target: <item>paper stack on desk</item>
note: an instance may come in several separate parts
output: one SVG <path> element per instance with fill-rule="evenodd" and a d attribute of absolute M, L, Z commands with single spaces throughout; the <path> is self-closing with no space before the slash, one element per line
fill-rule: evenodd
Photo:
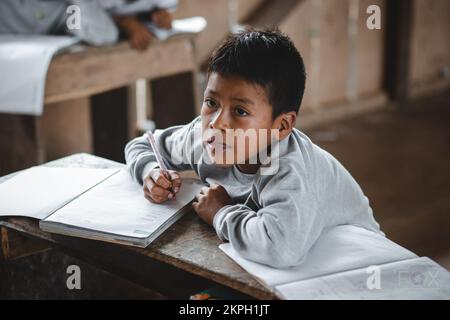
<path fill-rule="evenodd" d="M 0 86 L 0 113 L 22 114 L 39 116 L 43 114 L 44 95 L 47 71 L 53 56 L 58 52 L 80 41 L 79 39 L 69 36 L 33 35 L 7 35 L 0 35 L 0 73 L 2 78 L 2 82 Z"/>
<path fill-rule="evenodd" d="M 152 22 L 147 23 L 147 28 L 160 40 L 165 40 L 171 37 L 178 35 L 197 34 L 204 30 L 207 26 L 207 22 L 205 18 L 199 16 L 193 17 L 182 19 L 177 19 L 172 21 L 172 29 L 164 29 L 156 27 Z"/>
<path fill-rule="evenodd" d="M 154 204 L 145 199 L 143 195 L 142 187 L 136 183 L 124 169 L 95 169 L 72 168 L 34 167 L 23 172 L 0 185 L 0 216 L 25 216 L 40 219 L 40 227 L 45 231 L 66 235 L 142 247 L 146 247 L 176 221 L 190 208 L 189 204 L 200 190 L 202 186 L 199 180 L 191 179 L 184 179 L 179 192 L 174 200 L 170 200 L 162 204 Z"/>
<path fill-rule="evenodd" d="M 299 266 L 285 269 L 276 269 L 247 260 L 240 256 L 229 243 L 220 245 L 222 250 L 248 272 L 254 276 L 281 298 L 286 299 L 450 299 L 450 273 L 430 259 L 418 256 L 381 235 L 362 228 L 350 225 L 332 227 L 324 232 Z"/>

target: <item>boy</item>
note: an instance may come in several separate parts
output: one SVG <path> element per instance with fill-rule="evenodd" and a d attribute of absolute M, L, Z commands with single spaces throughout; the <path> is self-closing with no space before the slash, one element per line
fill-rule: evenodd
<path fill-rule="evenodd" d="M 211 55 L 208 71 L 208 80 L 200 117 L 185 126 L 178 126 L 155 132 L 163 159 L 170 170 L 168 178 L 158 169 L 155 157 L 145 136 L 134 139 L 125 148 L 126 161 L 133 178 L 143 186 L 145 196 L 149 201 L 160 203 L 173 198 L 182 186 L 177 170 L 195 170 L 203 182 L 207 184 L 197 196 L 193 208 L 201 218 L 215 229 L 219 238 L 230 243 L 245 258 L 277 268 L 283 268 L 298 265 L 325 228 L 345 224 L 357 225 L 381 233 L 372 213 L 369 202 L 356 182 L 340 163 L 328 153 L 311 142 L 308 137 L 294 127 L 304 91 L 306 76 L 302 58 L 289 38 L 276 30 L 248 30 L 232 35 Z M 236 148 L 240 137 L 228 133 L 238 130 L 254 130 L 264 133 L 253 138 L 244 137 L 245 142 L 256 141 L 257 147 L 252 152 L 246 143 L 243 148 Z M 278 164 L 273 172 L 263 173 L 267 164 Z M 266 149 L 270 162 L 264 161 L 260 153 Z M 230 163 L 223 154 L 231 155 L 234 161 Z M 195 138 L 201 130 L 202 139 Z M 264 136 L 272 142 L 265 142 Z"/>

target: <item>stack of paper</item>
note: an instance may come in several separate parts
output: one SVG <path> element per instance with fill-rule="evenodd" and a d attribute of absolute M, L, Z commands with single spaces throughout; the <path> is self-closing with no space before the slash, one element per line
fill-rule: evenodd
<path fill-rule="evenodd" d="M 276 269 L 247 260 L 240 256 L 230 244 L 222 244 L 220 248 L 247 271 L 258 279 L 282 298 L 287 299 L 423 299 L 450 299 L 450 276 L 447 271 L 428 258 L 419 258 L 413 253 L 398 245 L 381 235 L 365 229 L 349 225 L 344 225 L 331 228 L 325 231 L 310 251 L 302 264 L 296 267 L 285 269 Z"/>
<path fill-rule="evenodd" d="M 0 35 L 0 72 L 2 79 L 0 87 L 0 113 L 7 113 L 33 115 L 40 116 L 43 112 L 43 107 L 46 75 L 49 65 L 54 54 L 80 41 L 79 39 L 73 37 L 67 36 L 33 35 Z"/>
<path fill-rule="evenodd" d="M 192 17 L 183 19 L 173 20 L 171 29 L 164 29 L 156 27 L 153 23 L 148 23 L 147 26 L 150 31 L 160 40 L 165 40 L 171 37 L 176 35 L 191 34 L 196 34 L 201 32 L 207 26 L 207 22 L 205 18 L 198 16 L 196 17 Z"/>

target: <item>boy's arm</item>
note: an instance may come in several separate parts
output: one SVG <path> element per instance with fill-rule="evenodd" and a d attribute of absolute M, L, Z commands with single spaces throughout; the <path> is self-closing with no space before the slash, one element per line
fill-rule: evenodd
<path fill-rule="evenodd" d="M 164 130 L 156 130 L 154 135 L 162 156 L 164 162 L 169 170 L 175 170 L 179 171 L 188 170 L 197 170 L 195 149 L 199 143 L 201 148 L 201 137 L 196 136 L 197 130 L 201 130 L 198 117 L 188 124 L 183 126 L 176 126 L 168 128 Z M 135 181 L 142 185 L 143 181 L 152 169 L 157 168 L 158 164 L 154 153 L 145 134 L 143 136 L 135 138 L 126 145 L 125 150 L 125 157 L 128 168 L 131 175 Z"/>
<path fill-rule="evenodd" d="M 119 27 L 127 36 L 132 48 L 140 50 L 145 50 L 148 46 L 154 37 L 152 33 L 148 29 L 145 25 L 138 21 L 137 17 L 131 16 L 113 16 L 114 21 Z"/>
<path fill-rule="evenodd" d="M 250 260 L 278 268 L 283 268 L 298 265 L 319 236 L 323 227 L 314 196 L 311 190 L 307 190 L 305 185 L 295 173 L 287 172 L 270 180 L 263 188 L 260 194 L 260 201 L 262 208 L 256 211 L 245 205 L 241 204 L 225 206 L 217 212 L 213 221 L 213 225 L 219 237 L 230 242 L 235 249 L 244 257 Z"/>

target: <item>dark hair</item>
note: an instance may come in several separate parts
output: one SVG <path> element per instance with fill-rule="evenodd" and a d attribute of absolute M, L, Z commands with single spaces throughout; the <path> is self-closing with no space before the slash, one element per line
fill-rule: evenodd
<path fill-rule="evenodd" d="M 212 54 L 209 60 L 208 75 L 214 72 L 222 76 L 239 76 L 252 83 L 258 84 L 266 90 L 269 102 L 273 109 L 272 114 L 273 118 L 285 112 L 293 111 L 298 112 L 301 104 L 305 88 L 306 75 L 304 63 L 300 54 L 289 37 L 283 34 L 278 29 L 267 29 L 261 30 L 248 28 L 243 31 L 230 35 Z"/>

